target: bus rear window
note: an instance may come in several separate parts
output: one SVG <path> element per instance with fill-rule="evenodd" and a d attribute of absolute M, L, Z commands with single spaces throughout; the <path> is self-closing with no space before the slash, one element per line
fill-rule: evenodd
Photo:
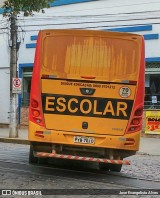
<path fill-rule="evenodd" d="M 72 77 L 77 77 L 83 75 L 89 75 L 96 76 L 96 79 L 101 79 L 109 81 L 123 80 L 126 79 L 133 80 L 137 80 L 138 67 L 136 66 L 140 64 L 140 49 L 138 52 L 137 48 L 138 42 L 134 40 L 122 38 L 115 37 L 115 38 L 106 37 L 90 36 L 85 36 L 62 35 L 58 36 L 48 36 L 44 38 L 42 45 L 42 70 L 46 72 L 50 72 L 54 74 L 64 74 L 67 78 Z"/>

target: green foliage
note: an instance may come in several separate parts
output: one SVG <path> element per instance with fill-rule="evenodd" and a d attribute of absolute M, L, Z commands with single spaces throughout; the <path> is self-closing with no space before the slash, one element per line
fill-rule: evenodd
<path fill-rule="evenodd" d="M 33 15 L 33 12 L 40 12 L 40 10 L 43 14 L 44 12 L 44 8 L 48 8 L 50 7 L 49 3 L 55 1 L 53 0 L 5 0 L 3 5 L 2 7 L 4 10 L 4 14 L 2 15 L 6 16 L 10 16 L 11 14 L 16 15 L 20 13 L 21 12 L 23 12 L 25 17 L 26 16 Z"/>

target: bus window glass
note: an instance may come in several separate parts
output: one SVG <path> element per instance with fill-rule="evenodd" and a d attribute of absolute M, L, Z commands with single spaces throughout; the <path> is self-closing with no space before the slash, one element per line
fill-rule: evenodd
<path fill-rule="evenodd" d="M 78 36 L 66 35 L 64 36 L 49 36 L 44 39 L 43 44 L 43 61 L 43 70 L 49 72 L 56 73 L 67 74 L 68 77 L 75 76 L 75 77 L 83 75 L 94 75 L 99 78 L 110 81 L 119 80 L 137 80 L 137 67 L 140 63 L 140 58 L 139 50 L 137 50 L 138 45 L 135 40 L 121 39 L 102 37 L 101 38 L 94 36 L 96 37 Z"/>

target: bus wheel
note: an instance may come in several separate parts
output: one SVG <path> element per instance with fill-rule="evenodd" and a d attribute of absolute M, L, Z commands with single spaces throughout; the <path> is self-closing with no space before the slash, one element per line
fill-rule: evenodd
<path fill-rule="evenodd" d="M 48 164 L 48 159 L 50 158 L 38 158 L 38 164 Z"/>
<path fill-rule="evenodd" d="M 33 146 L 31 144 L 30 146 L 29 159 L 29 163 L 37 163 L 38 162 L 38 158 L 33 155 L 34 149 L 33 151 Z"/>
<path fill-rule="evenodd" d="M 110 164 L 108 163 L 99 163 L 99 169 L 105 171 L 109 171 L 110 169 Z"/>
<path fill-rule="evenodd" d="M 119 172 L 121 171 L 122 165 L 123 164 L 111 164 L 110 169 L 110 171 Z"/>

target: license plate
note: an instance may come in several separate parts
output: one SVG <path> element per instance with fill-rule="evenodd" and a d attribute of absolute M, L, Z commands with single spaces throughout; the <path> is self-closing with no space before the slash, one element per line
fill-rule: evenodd
<path fill-rule="evenodd" d="M 95 142 L 95 138 L 91 137 L 79 136 L 74 136 L 74 142 L 77 143 L 90 144 L 94 144 Z"/>

